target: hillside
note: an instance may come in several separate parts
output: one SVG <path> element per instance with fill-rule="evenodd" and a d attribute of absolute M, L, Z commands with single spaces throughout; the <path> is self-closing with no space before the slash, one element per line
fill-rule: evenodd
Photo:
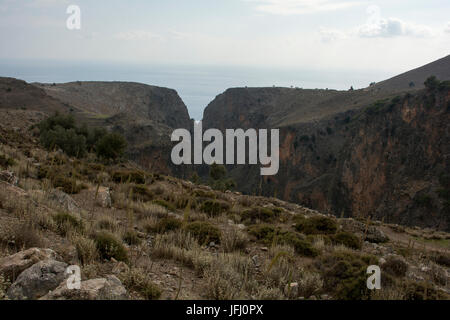
<path fill-rule="evenodd" d="M 37 143 L 37 131 L 24 128 L 19 132 L 10 128 L 9 119 L 1 117 L 0 122 L 0 287 L 0 299 L 83 300 L 108 299 L 263 299 L 317 300 L 356 299 L 450 299 L 448 242 L 450 234 L 429 229 L 409 228 L 374 220 L 337 218 L 299 205 L 272 198 L 246 196 L 236 192 L 220 192 L 205 186 L 144 170 L 127 161 L 105 164 L 91 155 L 81 159 L 70 158 L 62 152 L 47 152 Z M 382 289 L 370 292 L 366 288 L 366 269 L 372 263 L 382 267 Z M 80 290 L 67 290 L 65 269 L 70 265 L 80 265 L 82 280 Z"/>
<path fill-rule="evenodd" d="M 155 123 L 159 123 L 174 128 L 184 128 L 190 126 L 190 118 L 186 107 L 178 95 L 175 90 L 137 83 L 127 82 L 81 82 L 76 82 L 61 84 L 43 84 L 35 83 L 33 85 L 43 90 L 50 96 L 58 100 L 75 107 L 80 110 L 86 113 L 86 117 L 99 118 L 106 118 L 124 113 L 131 117 L 141 120 L 151 120 Z"/>
<path fill-rule="evenodd" d="M 440 80 L 450 80 L 450 55 L 418 68 L 406 72 L 394 77 L 378 83 L 371 88 L 372 90 L 389 91 L 402 91 L 414 89 L 423 89 L 425 80 L 432 75 L 436 76 Z"/>
<path fill-rule="evenodd" d="M 39 111 L 49 113 L 59 112 L 63 113 L 70 112 L 71 108 L 70 106 L 62 102 L 47 95 L 44 90 L 31 85 L 21 80 L 10 78 L 0 77 L 0 109 L 7 109 L 18 110 L 16 109 Z"/>

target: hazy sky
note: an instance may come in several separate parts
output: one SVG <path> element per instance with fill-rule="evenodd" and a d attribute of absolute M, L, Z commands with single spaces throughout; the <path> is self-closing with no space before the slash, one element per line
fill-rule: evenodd
<path fill-rule="evenodd" d="M 361 70 L 388 70 L 393 74 L 419 66 L 450 54 L 450 0 L 397 0 L 375 1 L 343 0 L 122 0 L 0 0 L 0 59 L 45 59 L 67 61 L 95 61 L 114 62 L 119 61 L 152 64 L 261 66 L 303 68 Z M 67 7 L 73 3 L 81 8 L 81 30 L 70 30 L 66 29 Z"/>

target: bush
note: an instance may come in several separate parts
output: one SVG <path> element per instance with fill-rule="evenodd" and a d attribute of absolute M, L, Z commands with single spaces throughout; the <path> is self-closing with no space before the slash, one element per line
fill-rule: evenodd
<path fill-rule="evenodd" d="M 258 239 L 256 240 L 261 240 L 268 244 L 269 244 L 273 241 L 274 237 L 277 233 L 274 227 L 270 225 L 268 225 L 262 224 L 264 225 L 259 225 L 253 226 L 248 229 L 249 234 L 253 235 Z"/>
<path fill-rule="evenodd" d="M 128 258 L 126 249 L 123 245 L 113 234 L 103 231 L 95 235 L 94 239 L 101 258 L 109 260 L 112 258 L 116 259 L 117 261 L 121 261 L 128 262 Z"/>
<path fill-rule="evenodd" d="M 176 211 L 176 208 L 170 203 L 164 200 L 160 199 L 157 199 L 153 201 L 153 203 L 163 207 L 170 211 Z"/>
<path fill-rule="evenodd" d="M 146 300 L 155 300 L 159 299 L 161 295 L 161 291 L 159 287 L 154 284 L 148 277 L 146 273 L 140 271 L 135 269 L 123 274 L 119 276 L 121 280 L 127 289 L 136 291 L 139 294 Z"/>
<path fill-rule="evenodd" d="M 390 256 L 382 266 L 383 271 L 392 275 L 396 277 L 403 277 L 405 276 L 408 269 L 408 266 L 406 262 L 402 259 L 396 257 Z"/>
<path fill-rule="evenodd" d="M 207 244 L 210 242 L 220 243 L 221 234 L 220 230 L 215 226 L 207 222 L 197 221 L 188 224 L 184 229 L 192 235 L 192 236 L 196 238 L 201 245 Z"/>
<path fill-rule="evenodd" d="M 208 214 L 209 216 L 214 217 L 219 215 L 224 212 L 225 212 L 230 209 L 230 205 L 227 202 L 219 200 L 208 200 L 204 202 L 203 202 L 200 209 L 204 212 Z"/>
<path fill-rule="evenodd" d="M 331 292 L 334 298 L 344 300 L 360 300 L 370 298 L 370 292 L 367 288 L 366 282 L 367 280 L 367 276 L 366 272 L 369 265 L 373 265 L 377 263 L 377 258 L 369 255 L 360 255 L 347 252 L 341 252 L 329 254 L 318 260 L 314 264 L 321 274 L 324 281 L 324 288 L 327 292 Z"/>
<path fill-rule="evenodd" d="M 268 222 L 272 222 L 275 218 L 279 216 L 279 212 L 276 212 L 268 208 L 258 207 L 256 208 L 248 209 L 242 212 L 241 215 L 242 219 L 248 223 L 255 223 L 259 221 Z"/>
<path fill-rule="evenodd" d="M 347 232 L 340 232 L 338 233 L 332 237 L 332 241 L 336 244 L 341 244 L 349 248 L 360 250 L 361 248 L 361 240 L 355 235 L 351 233 Z"/>
<path fill-rule="evenodd" d="M 77 251 L 78 258 L 80 261 L 82 265 L 87 265 L 95 261 L 95 260 L 98 256 L 98 252 L 95 243 L 92 239 L 88 239 L 81 236 L 78 236 L 74 238 L 73 243 L 74 244 Z"/>
<path fill-rule="evenodd" d="M 405 292 L 404 299 L 409 300 L 430 300 L 449 299 L 449 297 L 443 293 L 435 289 L 430 285 L 425 282 L 420 282 L 408 281 L 405 285 Z"/>
<path fill-rule="evenodd" d="M 78 233 L 82 233 L 84 230 L 84 226 L 82 221 L 81 220 L 66 212 L 60 212 L 53 216 L 53 219 L 55 222 L 59 233 L 63 235 L 67 235 L 69 232 L 73 231 Z"/>
<path fill-rule="evenodd" d="M 297 218 L 296 230 L 305 234 L 332 234 L 336 233 L 337 229 L 337 224 L 335 220 L 331 218 L 327 217 L 319 216 L 315 216 L 310 218 Z"/>
<path fill-rule="evenodd" d="M 436 90 L 438 87 L 440 83 L 440 81 L 434 76 L 429 76 L 424 83 L 425 87 L 429 90 Z"/>
<path fill-rule="evenodd" d="M 266 245 L 270 245 L 274 243 L 281 244 L 285 244 L 292 245 L 294 248 L 296 253 L 303 256 L 314 257 L 319 255 L 319 251 L 312 246 L 311 242 L 304 239 L 298 234 L 292 232 L 276 229 L 270 225 L 256 225 L 249 228 L 248 232 L 259 240 L 263 241 Z"/>
<path fill-rule="evenodd" d="M 149 201 L 153 200 L 154 196 L 154 195 L 146 186 L 142 184 L 138 184 L 131 187 L 131 189 L 132 195 L 134 200 L 138 200 L 146 202 Z"/>
<path fill-rule="evenodd" d="M 129 245 L 138 245 L 142 242 L 137 233 L 138 232 L 132 231 L 134 230 L 129 230 L 122 236 L 123 241 Z"/>
<path fill-rule="evenodd" d="M 311 243 L 298 237 L 293 237 L 289 242 L 294 248 L 296 253 L 303 256 L 310 257 L 315 257 L 319 255 L 319 251 L 313 247 Z"/>
<path fill-rule="evenodd" d="M 112 180 L 117 183 L 128 183 L 145 184 L 146 180 L 146 176 L 144 172 L 136 170 L 117 170 L 112 173 Z"/>
<path fill-rule="evenodd" d="M 180 220 L 173 217 L 167 217 L 161 219 L 154 225 L 148 226 L 146 231 L 148 232 L 165 233 L 170 231 L 174 231 L 180 229 L 182 225 L 182 223 Z"/>
<path fill-rule="evenodd" d="M 446 267 L 450 268 L 450 255 L 448 254 L 437 252 L 433 254 L 432 258 L 436 263 Z"/>
<path fill-rule="evenodd" d="M 104 159 L 108 160 L 112 160 L 120 158 L 124 155 L 126 147 L 127 147 L 127 143 L 124 137 L 116 133 L 108 133 L 99 139 L 96 145 L 96 153 L 98 157 Z"/>
<path fill-rule="evenodd" d="M 64 177 L 64 176 L 60 175 L 56 175 L 56 176 L 52 178 L 53 187 L 55 188 L 59 188 L 64 192 L 68 194 L 77 194 L 82 190 L 86 188 L 86 186 L 82 184 L 78 184 L 74 179 Z"/>
<path fill-rule="evenodd" d="M 210 173 L 209 171 L 210 176 L 212 179 L 217 181 L 223 179 L 226 175 L 227 172 L 225 167 L 223 165 L 219 165 L 215 163 L 213 163 L 210 167 Z"/>
<path fill-rule="evenodd" d="M 8 167 L 15 165 L 15 163 L 14 159 L 5 157 L 6 156 L 0 155 L 0 167 L 5 168 L 3 169 L 8 169 Z"/>
<path fill-rule="evenodd" d="M 58 147 L 66 153 L 67 155 L 80 158 L 84 156 L 86 152 L 86 138 L 82 135 L 78 135 L 74 129 L 65 129 L 60 126 L 56 126 L 55 128 L 47 131 L 41 131 L 40 138 L 41 143 L 46 149 L 50 150 L 54 150 L 55 147 Z"/>

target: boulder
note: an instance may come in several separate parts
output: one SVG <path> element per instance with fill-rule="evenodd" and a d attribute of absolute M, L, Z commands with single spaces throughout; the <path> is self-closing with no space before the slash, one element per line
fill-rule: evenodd
<path fill-rule="evenodd" d="M 0 274 L 2 274 L 8 279 L 13 281 L 25 270 L 37 263 L 44 260 L 50 259 L 59 260 L 57 253 L 50 249 L 46 249 L 32 248 L 0 259 Z"/>
<path fill-rule="evenodd" d="M 63 191 L 57 189 L 53 189 L 53 190 L 49 192 L 48 198 L 53 201 L 57 204 L 63 209 L 71 213 L 74 213 L 78 215 L 82 213 L 80 212 L 82 211 L 80 207 L 74 199 Z"/>
<path fill-rule="evenodd" d="M 7 292 L 8 298 L 12 300 L 35 300 L 45 295 L 50 291 L 58 287 L 68 276 L 66 272 L 67 264 L 62 262 L 50 259 L 39 262 L 22 272 L 15 282 L 10 287 Z"/>
<path fill-rule="evenodd" d="M 18 177 L 13 173 L 15 172 L 7 171 L 0 171 L 0 181 L 4 181 L 14 186 L 17 186 L 19 181 Z"/>
<path fill-rule="evenodd" d="M 79 290 L 73 289 L 71 290 L 67 288 L 67 284 L 63 282 L 53 291 L 42 297 L 40 300 L 127 300 L 129 297 L 125 288 L 119 279 L 116 276 L 110 275 L 105 278 L 94 279 L 81 282 L 81 286 Z"/>
<path fill-rule="evenodd" d="M 112 202 L 111 197 L 110 188 L 106 187 L 99 187 L 98 192 L 97 192 L 96 187 L 94 191 L 96 193 L 97 193 L 97 199 L 96 197 L 97 204 L 104 208 L 109 208 L 112 206 Z"/>

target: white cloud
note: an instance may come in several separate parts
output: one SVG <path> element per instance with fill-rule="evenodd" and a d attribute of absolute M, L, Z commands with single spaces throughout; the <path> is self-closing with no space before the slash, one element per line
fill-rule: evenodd
<path fill-rule="evenodd" d="M 114 35 L 114 38 L 120 40 L 152 40 L 161 38 L 161 36 L 152 32 L 143 30 L 134 30 L 132 31 L 120 32 Z"/>
<path fill-rule="evenodd" d="M 244 1 L 257 3 L 256 8 L 258 11 L 277 15 L 285 15 L 308 14 L 326 11 L 333 11 L 347 8 L 363 4 L 366 2 L 364 1 L 353 1 L 331 0 L 246 0 Z"/>
<path fill-rule="evenodd" d="M 323 42 L 330 42 L 338 40 L 346 39 L 347 38 L 347 34 L 346 33 L 336 29 L 323 28 L 323 27 L 319 29 L 319 33 Z"/>
<path fill-rule="evenodd" d="M 358 36 L 363 37 L 373 38 L 380 37 L 390 37 L 407 36 L 423 38 L 431 37 L 435 35 L 435 31 L 431 28 L 427 26 L 411 23 L 405 22 L 399 19 L 395 18 L 390 18 L 386 19 L 382 18 L 372 23 L 368 23 L 358 27 L 356 32 Z"/>
<path fill-rule="evenodd" d="M 449 22 L 446 27 L 444 31 L 447 33 L 450 33 L 450 22 Z"/>

